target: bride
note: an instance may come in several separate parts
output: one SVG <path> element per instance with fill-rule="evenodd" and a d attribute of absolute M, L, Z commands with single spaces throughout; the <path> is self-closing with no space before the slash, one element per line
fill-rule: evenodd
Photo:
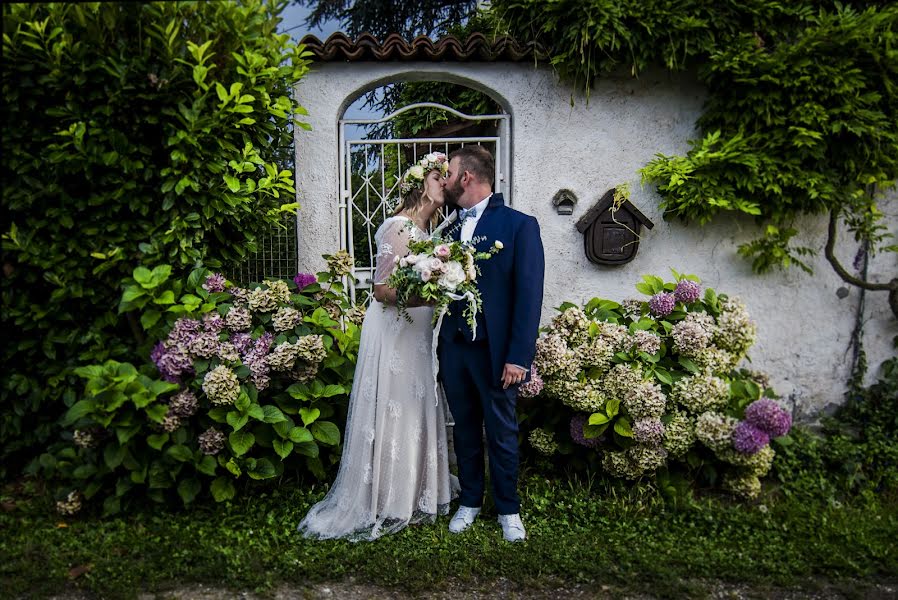
<path fill-rule="evenodd" d="M 429 154 L 406 172 L 400 184 L 402 199 L 393 216 L 387 218 L 374 235 L 377 247 L 373 300 L 364 319 L 343 444 L 343 452 L 336 480 L 324 499 L 312 507 L 297 528 L 306 537 L 320 539 L 345 538 L 352 541 L 371 540 L 400 530 L 410 523 L 433 522 L 437 515 L 447 515 L 450 501 L 457 494 L 458 480 L 449 474 L 445 398 L 436 399 L 431 355 L 433 307 L 412 303 L 408 311 L 410 323 L 396 309 L 396 290 L 385 284 L 398 258 L 406 255 L 409 239 L 423 239 L 438 220 L 443 202 L 442 178 L 448 161 L 442 153 Z"/>

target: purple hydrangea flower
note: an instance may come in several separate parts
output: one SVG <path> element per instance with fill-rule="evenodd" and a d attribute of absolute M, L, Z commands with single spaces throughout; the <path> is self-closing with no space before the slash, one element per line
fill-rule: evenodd
<path fill-rule="evenodd" d="M 299 290 L 301 290 L 309 285 L 317 282 L 317 279 L 315 275 L 307 273 L 299 273 L 294 276 L 293 280 L 296 284 Z"/>
<path fill-rule="evenodd" d="M 239 287 L 230 287 L 225 290 L 232 295 L 235 304 L 245 304 L 247 301 L 249 293 L 249 290 Z"/>
<path fill-rule="evenodd" d="M 790 414 L 786 411 L 775 401 L 766 397 L 762 397 L 754 402 L 746 408 L 745 415 L 745 420 L 771 437 L 779 437 L 787 434 L 791 428 L 792 418 Z"/>
<path fill-rule="evenodd" d="M 253 342 L 251 334 L 244 332 L 232 334 L 230 337 L 230 341 L 237 350 L 240 355 L 245 355 L 252 346 Z"/>
<path fill-rule="evenodd" d="M 746 421 L 740 421 L 733 430 L 732 437 L 733 446 L 737 452 L 747 455 L 752 455 L 758 452 L 769 443 L 769 438 L 768 434 Z"/>
<path fill-rule="evenodd" d="M 253 351 L 261 355 L 267 355 L 274 340 L 274 334 L 270 332 L 265 332 L 255 341 Z"/>
<path fill-rule="evenodd" d="M 270 382 L 270 367 L 267 360 L 267 356 L 270 350 L 274 337 L 272 333 L 266 332 L 256 340 L 251 350 L 247 352 L 243 360 L 244 364 L 250 368 L 252 380 L 259 391 L 266 389 Z"/>
<path fill-rule="evenodd" d="M 193 373 L 193 365 L 192 360 L 186 348 L 182 346 L 167 347 L 158 360 L 157 368 L 165 381 L 176 383 L 180 383 L 180 375 Z"/>
<path fill-rule="evenodd" d="M 184 317 L 177 320 L 169 334 L 167 340 L 169 345 L 180 344 L 188 345 L 193 339 L 201 330 L 201 322 L 190 318 Z"/>
<path fill-rule="evenodd" d="M 663 439 L 665 428 L 662 421 L 657 418 L 646 418 L 635 420 L 632 426 L 633 437 L 636 441 L 648 444 L 660 445 Z"/>
<path fill-rule="evenodd" d="M 225 292 L 225 277 L 220 273 L 216 273 L 208 276 L 202 286 L 207 291 L 211 293 L 221 292 Z"/>
<path fill-rule="evenodd" d="M 680 302 L 687 303 L 695 302 L 700 298 L 701 292 L 701 287 L 696 283 L 692 281 L 683 279 L 678 283 L 674 292 L 675 299 Z"/>
<path fill-rule="evenodd" d="M 595 438 L 587 439 L 584 435 L 584 425 L 588 423 L 589 414 L 581 412 L 574 415 L 571 419 L 569 428 L 571 437 L 574 442 L 582 446 L 589 448 L 595 448 L 599 446 L 604 435 Z"/>
<path fill-rule="evenodd" d="M 204 314 L 203 318 L 203 323 L 204 329 L 208 332 L 219 333 L 225 326 L 225 322 L 223 317 L 218 312 L 212 312 Z"/>
<path fill-rule="evenodd" d="M 662 292 L 654 295 L 649 301 L 649 308 L 652 313 L 657 316 L 668 316 L 673 310 L 676 303 L 676 296 L 672 293 L 666 292 Z"/>
<path fill-rule="evenodd" d="M 160 341 L 154 347 L 150 354 L 150 358 L 154 364 L 158 367 L 161 358 L 165 352 L 165 347 L 164 342 Z"/>

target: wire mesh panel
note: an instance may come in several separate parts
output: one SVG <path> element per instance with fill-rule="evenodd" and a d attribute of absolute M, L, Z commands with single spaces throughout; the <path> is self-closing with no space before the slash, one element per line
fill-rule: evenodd
<path fill-rule="evenodd" d="M 295 276 L 298 270 L 297 226 L 295 214 L 285 213 L 279 226 L 273 227 L 270 232 L 260 235 L 258 239 L 256 252 L 249 256 L 246 261 L 231 270 L 228 274 L 229 279 L 242 285 L 246 285 L 252 282 L 260 282 L 265 279 L 289 279 Z"/>
<path fill-rule="evenodd" d="M 488 115 L 474 116 L 464 115 L 447 107 L 426 103 L 407 107 L 381 120 L 341 120 L 341 245 L 354 256 L 356 282 L 350 282 L 354 301 L 366 304 L 370 303 L 376 254 L 374 234 L 387 217 L 392 216 L 400 200 L 399 181 L 403 173 L 427 153 L 440 152 L 448 154 L 468 144 L 479 144 L 490 150 L 496 160 L 496 190 L 508 195 L 507 120 L 509 115 Z M 425 104 L 431 106 L 438 106 L 463 118 L 473 120 L 497 120 L 499 135 L 475 137 L 385 139 L 364 139 L 346 140 L 345 125 L 379 123 L 392 118 L 404 111 Z"/>

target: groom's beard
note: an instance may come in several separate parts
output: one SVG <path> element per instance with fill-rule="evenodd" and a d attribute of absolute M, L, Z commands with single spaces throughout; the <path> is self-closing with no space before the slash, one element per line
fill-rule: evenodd
<path fill-rule="evenodd" d="M 454 209 L 458 207 L 458 200 L 464 191 L 459 182 L 458 182 L 452 187 L 448 186 L 444 188 L 444 202 L 449 210 Z"/>

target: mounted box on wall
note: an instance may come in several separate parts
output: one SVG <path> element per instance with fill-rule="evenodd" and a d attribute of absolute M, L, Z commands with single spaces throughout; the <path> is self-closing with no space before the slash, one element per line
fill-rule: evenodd
<path fill-rule="evenodd" d="M 552 202 L 556 210 L 559 215 L 571 215 L 577 202 L 577 197 L 573 192 L 568 189 L 561 189 L 554 195 Z"/>
<path fill-rule="evenodd" d="M 615 187 L 602 196 L 600 200 L 580 218 L 576 225 L 578 231 L 584 235 L 584 250 L 589 261 L 595 264 L 615 266 L 627 263 L 635 257 L 639 244 L 639 233 L 642 226 L 652 229 L 654 224 L 646 217 L 628 200 L 624 200 L 616 207 L 614 197 Z"/>

